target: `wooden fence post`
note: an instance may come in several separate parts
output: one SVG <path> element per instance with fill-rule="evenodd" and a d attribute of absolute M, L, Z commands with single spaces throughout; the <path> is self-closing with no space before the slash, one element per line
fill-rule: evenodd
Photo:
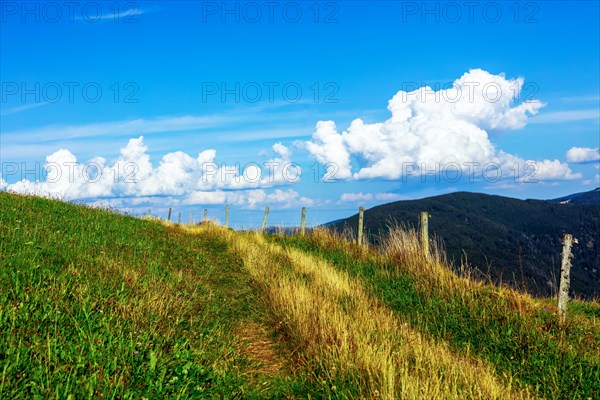
<path fill-rule="evenodd" d="M 226 204 L 225 207 L 225 227 L 227 228 L 229 225 L 229 204 Z"/>
<path fill-rule="evenodd" d="M 266 207 L 265 212 L 263 219 L 261 230 L 263 232 L 265 231 L 267 223 L 267 219 L 269 212 L 269 207 Z"/>
<path fill-rule="evenodd" d="M 148 212 L 149 217 L 151 214 L 151 210 L 149 207 Z"/>
<path fill-rule="evenodd" d="M 301 220 L 301 235 L 303 236 L 305 235 L 305 231 L 306 213 L 306 207 L 302 207 Z"/>
<path fill-rule="evenodd" d="M 428 212 L 420 212 L 420 235 L 422 250 L 424 254 L 426 259 L 429 259 L 430 255 L 429 248 L 429 244 L 428 221 Z"/>
<path fill-rule="evenodd" d="M 182 215 L 180 211 L 178 214 L 178 224 L 181 224 L 182 220 Z"/>
<path fill-rule="evenodd" d="M 558 305 L 559 323 L 563 324 L 566 320 L 567 305 L 569 293 L 571 260 L 572 255 L 571 250 L 573 242 L 572 234 L 564 234 L 563 240 L 561 269 L 559 293 L 558 298 Z"/>
<path fill-rule="evenodd" d="M 193 225 L 193 216 L 191 212 L 190 211 L 189 217 L 190 225 Z"/>
<path fill-rule="evenodd" d="M 359 246 L 362 245 L 363 241 L 363 232 L 364 212 L 364 207 L 360 206 L 359 208 L 358 225 L 357 239 L 357 243 Z"/>
<path fill-rule="evenodd" d="M 204 223 L 208 222 L 207 221 L 207 214 L 208 210 L 206 209 L 204 209 L 203 220 Z"/>
<path fill-rule="evenodd" d="M 168 215 L 167 219 L 170 223 L 171 220 L 171 216 L 172 210 L 170 207 L 168 211 Z"/>

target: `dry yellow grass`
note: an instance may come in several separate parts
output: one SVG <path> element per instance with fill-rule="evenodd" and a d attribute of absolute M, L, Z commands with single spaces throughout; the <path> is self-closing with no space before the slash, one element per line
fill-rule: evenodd
<path fill-rule="evenodd" d="M 376 260 L 383 266 L 389 266 L 388 270 L 382 270 L 385 274 L 393 276 L 404 273 L 410 274 L 413 278 L 412 283 L 417 287 L 419 292 L 430 296 L 460 299 L 465 307 L 477 308 L 481 305 L 482 299 L 486 297 L 486 304 L 490 307 L 507 307 L 525 316 L 541 312 L 557 313 L 555 299 L 536 298 L 505 285 L 495 287 L 475 277 L 472 270 L 462 267 L 458 276 L 451 268 L 445 257 L 445 253 L 437 242 L 430 244 L 430 257 L 425 259 L 418 234 L 415 230 L 400 226 L 391 226 L 385 236 L 380 237 L 380 244 L 376 247 L 359 247 L 345 234 L 339 234 L 327 229 L 317 229 L 311 232 L 311 238 L 325 248 L 349 253 L 366 261 Z M 600 325 L 600 320 L 592 317 L 586 317 L 580 314 L 573 313 L 569 315 L 573 325 L 597 332 Z M 551 333 L 539 330 L 540 334 L 552 339 L 561 350 L 568 351 L 572 348 L 572 343 L 561 336 L 555 337 Z M 600 353 L 596 352 L 586 352 L 586 356 L 592 360 L 599 361 Z M 591 304 L 598 304 L 594 302 L 587 302 Z"/>
<path fill-rule="evenodd" d="M 366 260 L 378 260 L 383 264 L 393 266 L 387 273 L 393 275 L 399 272 L 407 272 L 416 278 L 414 282 L 422 292 L 428 293 L 436 289 L 438 293 L 442 292 L 451 295 L 460 294 L 467 302 L 472 297 L 473 293 L 490 285 L 475 278 L 470 270 L 461 268 L 460 276 L 453 272 L 445 257 L 445 253 L 436 242 L 430 243 L 430 258 L 424 257 L 418 234 L 415 230 L 393 225 L 386 234 L 380 238 L 380 244 L 377 249 L 366 247 L 360 248 L 343 236 L 326 229 L 316 229 L 311 234 L 313 239 L 328 248 L 350 252 Z M 509 306 L 522 312 L 529 312 L 535 308 L 540 309 L 546 307 L 547 303 L 503 285 L 499 290 L 489 294 L 508 300 Z"/>
<path fill-rule="evenodd" d="M 362 396 L 369 398 L 404 399 L 475 398 L 488 399 L 511 398 L 527 398 L 528 394 L 511 387 L 510 382 L 499 378 L 490 366 L 475 358 L 454 353 L 446 345 L 426 337 L 394 316 L 391 311 L 367 293 L 359 281 L 336 269 L 323 260 L 294 249 L 285 249 L 280 246 L 266 241 L 262 235 L 237 233 L 212 225 L 185 229 L 224 237 L 236 253 L 243 259 L 245 267 L 254 279 L 263 289 L 275 314 L 281 319 L 291 338 L 298 347 L 300 356 L 307 368 L 321 372 L 320 377 L 328 380 L 349 382 L 359 389 Z"/>

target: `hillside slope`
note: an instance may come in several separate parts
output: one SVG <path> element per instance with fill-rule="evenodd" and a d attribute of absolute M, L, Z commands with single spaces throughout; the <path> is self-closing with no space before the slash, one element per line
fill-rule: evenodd
<path fill-rule="evenodd" d="M 551 200 L 555 202 L 573 204 L 591 204 L 600 205 L 600 187 L 593 190 L 585 192 L 577 193 L 555 199 Z"/>
<path fill-rule="evenodd" d="M 290 374 L 294 367 L 286 360 L 293 360 L 290 349 L 278 345 L 268 306 L 244 269 L 240 258 L 228 251 L 226 243 L 216 237 L 190 235 L 173 226 L 45 199 L 0 193 L 0 385 L 0 398 L 100 398 L 169 398 L 294 397 L 319 391 L 308 383 L 306 374 Z"/>
<path fill-rule="evenodd" d="M 419 211 L 428 211 L 431 216 L 429 223 L 430 232 L 443 241 L 449 259 L 455 267 L 459 266 L 465 253 L 469 264 L 474 266 L 497 282 L 502 281 L 524 289 L 521 277 L 520 257 L 527 291 L 533 294 L 547 296 L 556 292 L 560 267 L 561 238 L 564 233 L 572 233 L 579 242 L 573 249 L 572 294 L 586 298 L 600 297 L 600 205 L 574 204 L 562 204 L 554 202 L 534 200 L 521 200 L 499 196 L 474 193 L 460 192 L 418 200 L 402 201 L 381 205 L 365 211 L 364 228 L 373 235 L 386 230 L 391 220 L 417 227 Z M 357 215 L 337 222 L 332 226 L 340 231 L 346 227 L 355 231 L 357 224 Z"/>
<path fill-rule="evenodd" d="M 454 275 L 436 253 L 426 260 L 413 232 L 394 231 L 379 252 L 335 238 L 329 231 L 315 230 L 306 236 L 265 235 L 255 232 L 237 232 L 210 223 L 192 226 L 126 216 L 45 199 L 0 193 L 0 398 L 302 398 L 513 399 L 538 398 L 595 398 L 600 391 L 600 306 L 594 302 L 570 301 L 567 323 L 559 326 L 553 299 L 535 299 L 504 288 L 497 288 Z"/>

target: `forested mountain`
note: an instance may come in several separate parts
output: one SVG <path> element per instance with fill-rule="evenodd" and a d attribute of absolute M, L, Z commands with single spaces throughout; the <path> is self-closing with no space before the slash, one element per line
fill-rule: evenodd
<path fill-rule="evenodd" d="M 574 248 L 571 289 L 574 295 L 586 298 L 600 297 L 600 204 L 598 200 L 599 190 L 595 190 L 549 201 L 535 200 L 522 200 L 494 195 L 460 192 L 417 200 L 401 201 L 381 205 L 365 211 L 364 223 L 371 240 L 377 241 L 376 236 L 386 231 L 389 224 L 394 222 L 417 227 L 419 211 L 428 211 L 431 215 L 429 222 L 430 234 L 434 235 L 443 242 L 450 262 L 457 268 L 466 257 L 468 264 L 497 282 L 502 281 L 537 295 L 550 295 L 556 292 L 559 279 L 561 246 L 561 238 L 564 233 L 571 233 L 578 241 Z M 330 224 L 336 229 L 356 229 L 358 216 L 354 216 Z"/>

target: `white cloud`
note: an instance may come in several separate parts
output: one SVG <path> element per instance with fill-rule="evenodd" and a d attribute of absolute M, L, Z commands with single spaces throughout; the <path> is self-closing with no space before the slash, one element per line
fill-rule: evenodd
<path fill-rule="evenodd" d="M 541 114 L 531 119 L 531 124 L 556 123 L 573 122 L 577 121 L 594 120 L 600 118 L 600 111 L 597 109 L 587 109 L 585 110 L 580 110 L 558 111 Z"/>
<path fill-rule="evenodd" d="M 77 158 L 68 149 L 61 149 L 46 157 L 46 163 L 44 167 L 46 177 L 44 181 L 38 180 L 32 181 L 25 179 L 13 184 L 9 184 L 6 189 L 13 192 L 35 194 L 64 199 L 78 199 L 107 196 L 111 195 L 113 182 L 110 171 L 106 168 L 104 159 L 97 157 L 84 164 L 77 162 Z"/>
<path fill-rule="evenodd" d="M 316 203 L 310 198 L 300 196 L 297 192 L 291 189 L 284 190 L 276 189 L 270 193 L 262 189 L 252 189 L 254 190 L 232 191 L 223 191 L 219 190 L 210 192 L 197 191 L 189 194 L 181 204 L 190 205 L 202 204 L 206 205 L 227 203 L 252 209 L 260 205 L 274 205 L 280 208 L 292 208 L 302 206 L 310 207 Z"/>
<path fill-rule="evenodd" d="M 273 151 L 282 157 L 288 159 L 291 155 L 291 153 L 287 147 L 283 145 L 279 142 L 272 146 Z"/>
<path fill-rule="evenodd" d="M 593 179 L 585 180 L 583 183 L 583 185 L 592 185 L 599 186 L 600 184 L 600 174 L 596 174 L 594 178 Z"/>
<path fill-rule="evenodd" d="M 223 204 L 227 202 L 228 196 L 226 192 L 220 191 L 197 191 L 189 194 L 183 202 L 183 204 L 190 205 L 204 204 L 208 205 L 215 204 Z"/>
<path fill-rule="evenodd" d="M 468 72 L 454 82 L 451 88 L 435 91 L 428 87 L 423 87 L 411 92 L 399 91 L 387 104 L 392 117 L 381 123 L 370 124 L 356 118 L 346 131 L 339 133 L 333 121 L 319 121 L 311 140 L 302 144 L 320 163 L 334 163 L 340 168 L 336 178 L 343 179 L 369 179 L 373 178 L 396 179 L 407 175 L 407 165 L 415 165 L 422 170 L 431 170 L 438 163 L 441 167 L 455 163 L 461 168 L 474 162 L 481 168 L 490 162 L 504 166 L 524 160 L 496 149 L 489 137 L 489 132 L 520 129 L 525 126 L 530 116 L 536 115 L 544 105 L 537 99 L 517 104 L 523 82 L 523 78 L 507 79 L 503 74 L 493 75 L 478 68 Z M 574 175 L 566 164 L 561 164 L 559 169 L 551 160 L 542 160 L 540 166 L 541 176 L 550 179 L 572 179 Z M 351 156 L 359 165 L 358 171 L 352 173 Z"/>
<path fill-rule="evenodd" d="M 389 202 L 407 199 L 407 196 L 405 196 L 393 193 L 375 193 L 377 194 L 357 192 L 359 193 L 343 193 L 340 197 L 339 203 L 367 202 L 370 202 L 374 200 L 385 202 Z"/>
<path fill-rule="evenodd" d="M 596 95 L 581 95 L 579 96 L 570 96 L 561 98 L 561 100 L 568 102 L 599 102 L 600 100 L 600 96 Z"/>
<path fill-rule="evenodd" d="M 59 137 L 62 141 L 75 139 L 94 138 L 104 138 L 111 141 L 115 137 L 129 137 L 132 132 L 145 136 L 156 133 L 179 133 L 188 132 L 196 134 L 199 130 L 209 135 L 219 134 L 219 140 L 229 142 L 242 142 L 269 139 L 275 137 L 291 137 L 302 136 L 306 135 L 305 124 L 306 119 L 311 115 L 305 110 L 288 110 L 295 105 L 285 102 L 277 102 L 266 104 L 260 104 L 248 107 L 229 110 L 216 114 L 194 115 L 171 115 L 81 124 L 55 124 L 27 129 L 7 131 L 2 131 L 3 145 L 3 152 L 8 144 L 12 147 L 25 143 L 29 145 L 47 141 L 55 142 Z M 346 116 L 348 112 L 339 112 L 334 115 Z"/>
<path fill-rule="evenodd" d="M 373 194 L 369 193 L 363 194 L 365 193 L 360 192 L 358 193 L 343 193 L 340 197 L 340 202 L 358 202 L 369 201 L 373 200 Z"/>
<path fill-rule="evenodd" d="M 394 193 L 379 193 L 375 195 L 376 200 L 391 202 L 392 201 L 407 200 L 408 196 L 396 194 Z"/>
<path fill-rule="evenodd" d="M 165 154 L 156 167 L 152 164 L 144 138 L 140 136 L 129 140 L 126 146 L 121 149 L 118 159 L 110 165 L 102 157 L 96 157 L 85 163 L 78 162 L 76 156 L 66 149 L 61 149 L 46 157 L 45 171 L 47 176 L 45 180 L 23 180 L 7 186 L 2 179 L 0 186 L 6 186 L 9 191 L 56 197 L 67 200 L 119 197 L 126 197 L 128 206 L 146 203 L 151 196 L 182 197 L 185 204 L 217 204 L 227 202 L 253 207 L 257 204 L 265 202 L 272 202 L 284 207 L 300 204 L 310 205 L 312 200 L 301 197 L 293 190 L 282 191 L 278 189 L 269 194 L 264 189 L 297 182 L 298 176 L 291 160 L 291 151 L 279 142 L 271 148 L 276 156 L 263 163 L 255 163 L 247 166 L 231 165 L 216 162 L 217 152 L 213 149 L 203 150 L 195 158 L 181 151 Z"/>
<path fill-rule="evenodd" d="M 160 10 L 160 7 L 144 7 L 144 9 L 140 8 L 136 3 L 125 3 L 124 10 L 116 10 L 119 12 L 115 12 L 113 8 L 109 10 L 101 10 L 98 15 L 94 16 L 90 15 L 82 16 L 76 15 L 74 19 L 78 21 L 95 22 L 99 20 L 102 21 L 129 21 L 129 23 L 138 22 L 137 16 Z"/>
<path fill-rule="evenodd" d="M 315 201 L 307 197 L 300 196 L 299 193 L 291 189 L 284 190 L 276 189 L 271 193 L 267 195 L 266 201 L 273 203 L 280 204 L 280 208 L 293 208 L 297 207 L 302 206 L 310 207 L 315 205 Z"/>
<path fill-rule="evenodd" d="M 562 163 L 558 160 L 545 160 L 541 162 L 530 161 L 527 163 L 535 163 L 538 169 L 531 178 L 535 180 L 545 181 L 568 180 L 579 179 L 583 176 L 579 173 L 573 173 L 566 163 Z"/>
<path fill-rule="evenodd" d="M 51 138 L 72 139 L 94 137 L 128 135 L 132 132 L 137 132 L 144 134 L 166 132 L 177 132 L 197 130 L 217 127 L 223 123 L 242 120 L 242 115 L 228 114 L 221 115 L 195 116 L 190 115 L 174 117 L 160 117 L 148 119 L 140 119 L 78 125 L 58 126 L 52 125 L 44 127 L 18 131 L 11 131 L 3 133 L 3 139 L 7 141 L 13 140 L 17 141 L 26 138 L 31 142 L 42 141 Z"/>
<path fill-rule="evenodd" d="M 575 147 L 573 147 L 567 151 L 566 155 L 568 162 L 578 163 L 582 163 L 598 161 L 600 160 L 600 153 L 599 148 Z"/>
<path fill-rule="evenodd" d="M 22 112 L 37 108 L 45 105 L 52 104 L 48 102 L 40 102 L 38 103 L 33 103 L 15 107 L 0 111 L 0 116 L 5 116 Z"/>
<path fill-rule="evenodd" d="M 344 142 L 344 138 L 338 134 L 334 121 L 319 121 L 316 126 L 316 129 L 312 136 L 312 141 L 304 142 L 304 147 L 321 163 L 325 165 L 332 163 L 338 167 L 336 177 L 339 179 L 346 179 L 351 177 L 350 156 L 348 149 Z"/>
<path fill-rule="evenodd" d="M 246 206 L 249 208 L 255 208 L 259 204 L 261 204 L 266 201 L 267 194 L 264 190 L 260 189 L 254 190 L 249 190 L 232 194 L 233 198 L 232 197 L 231 202 L 237 205 L 242 206 Z"/>

